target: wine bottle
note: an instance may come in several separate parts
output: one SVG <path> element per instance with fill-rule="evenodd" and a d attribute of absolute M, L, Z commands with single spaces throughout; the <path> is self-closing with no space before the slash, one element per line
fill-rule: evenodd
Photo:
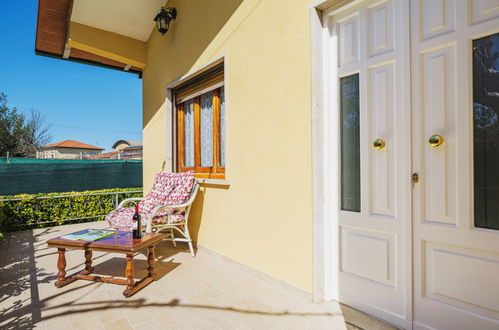
<path fill-rule="evenodd" d="M 140 239 L 142 236 L 142 232 L 141 217 L 139 213 L 139 207 L 137 203 L 135 206 L 135 213 L 133 216 L 133 227 L 132 225 L 133 232 L 132 234 L 134 239 Z"/>

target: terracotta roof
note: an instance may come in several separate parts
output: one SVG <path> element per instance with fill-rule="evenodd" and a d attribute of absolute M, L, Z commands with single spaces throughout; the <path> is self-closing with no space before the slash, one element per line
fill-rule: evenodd
<path fill-rule="evenodd" d="M 142 159 L 142 155 L 130 155 L 128 156 L 121 156 L 120 159 Z"/>
<path fill-rule="evenodd" d="M 43 148 L 50 148 L 54 147 L 63 148 L 69 148 L 88 149 L 99 150 L 103 150 L 105 149 L 99 147 L 72 140 L 67 140 L 55 143 L 44 146 Z"/>
<path fill-rule="evenodd" d="M 113 151 L 114 152 L 109 152 L 96 155 L 90 156 L 89 155 L 88 159 L 118 159 L 118 156 L 119 152 Z"/>

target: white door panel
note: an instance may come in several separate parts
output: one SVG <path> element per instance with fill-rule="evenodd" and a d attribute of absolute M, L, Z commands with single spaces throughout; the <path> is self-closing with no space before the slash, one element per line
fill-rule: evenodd
<path fill-rule="evenodd" d="M 340 87 L 339 111 L 342 111 L 342 80 L 358 74 L 359 119 L 351 113 L 343 118 L 343 125 L 350 125 L 352 117 L 359 126 L 358 136 L 343 139 L 359 139 L 358 150 L 360 157 L 359 173 L 360 181 L 358 195 L 345 197 L 339 204 L 346 207 L 339 211 L 340 260 L 339 265 L 339 299 L 343 302 L 368 312 L 403 327 L 411 325 L 410 259 L 406 257 L 410 250 L 410 191 L 410 117 L 408 91 L 408 80 L 404 77 L 409 71 L 409 55 L 408 46 L 409 28 L 394 29 L 408 21 L 408 1 L 366 1 L 357 6 L 333 16 L 330 22 L 333 33 L 333 39 L 337 37 L 338 51 L 337 75 Z M 373 148 L 373 142 L 376 138 L 384 140 L 384 147 L 378 150 Z M 347 186 L 349 192 L 356 190 Z M 360 201 L 354 202 L 355 197 Z"/>
<path fill-rule="evenodd" d="M 418 95 L 421 106 L 422 121 L 419 129 L 425 139 L 435 134 L 445 137 L 444 144 L 437 148 L 432 148 L 428 143 L 418 144 L 425 159 L 420 175 L 424 174 L 425 180 L 420 182 L 424 189 L 424 221 L 447 224 L 456 224 L 456 208 L 457 204 L 456 183 L 457 175 L 456 171 L 457 159 L 455 135 L 456 137 L 456 81 L 455 73 L 457 69 L 455 60 L 456 52 L 454 44 L 440 49 L 434 49 L 420 55 L 421 59 L 421 75 L 422 83 L 419 93 L 414 92 L 414 97 Z"/>
<path fill-rule="evenodd" d="M 397 150 L 396 131 L 396 121 L 395 104 L 396 98 L 393 92 L 395 87 L 395 64 L 392 62 L 376 67 L 372 67 L 368 69 L 368 96 L 370 101 L 367 105 L 368 109 L 369 134 L 368 141 L 373 141 L 378 138 L 383 137 L 385 143 L 392 148 L 384 148 L 376 152 L 370 152 L 371 156 L 369 170 L 369 174 L 371 190 L 369 194 L 370 214 L 375 215 L 380 215 L 392 217 L 396 215 L 396 194 L 397 188 L 396 184 L 397 164 L 394 150 Z"/>
<path fill-rule="evenodd" d="M 393 16 L 393 2 L 391 1 L 378 3 L 368 8 L 368 25 L 370 30 L 370 34 L 368 39 L 369 45 L 369 56 L 372 57 L 387 52 L 393 51 L 394 40 L 394 32 L 393 25 L 394 21 Z"/>
<path fill-rule="evenodd" d="M 358 62 L 360 57 L 359 50 L 360 45 L 359 44 L 360 40 L 359 39 L 360 35 L 359 30 L 359 18 L 357 12 L 353 12 L 355 13 L 337 21 L 337 29 L 339 37 L 340 42 L 339 47 L 339 56 L 340 66 L 345 66 L 346 64 Z"/>
<path fill-rule="evenodd" d="M 419 16 L 419 32 L 421 40 L 426 40 L 438 36 L 455 30 L 455 0 L 413 0 L 412 3 L 419 2 L 419 9 L 426 14 Z"/>
<path fill-rule="evenodd" d="M 339 300 L 404 328 L 425 329 L 499 329 L 499 164 L 499 158 L 485 156 L 499 154 L 499 101 L 489 100 L 499 95 L 499 59 L 485 69 L 474 67 L 477 51 L 487 47 L 499 53 L 499 34 L 493 48 L 484 38 L 499 32 L 499 0 L 399 0 L 377 1 L 358 1 L 344 10 L 336 9 L 329 17 L 332 49 L 336 49 L 333 78 L 337 79 L 333 114 L 339 114 L 340 148 L 340 181 L 338 221 L 339 252 L 338 277 Z M 475 100 L 474 84 L 482 85 L 483 104 Z M 442 142 L 439 146 L 428 143 L 431 136 L 439 137 Z M 411 173 L 419 173 L 419 182 L 410 184 Z M 474 69 L 489 73 L 490 77 L 483 73 L 477 80 Z M 376 149 L 374 140 L 382 140 Z"/>
<path fill-rule="evenodd" d="M 482 22 L 486 20 L 493 19 L 499 17 L 499 0 L 471 0 L 471 11 L 472 23 L 474 24 Z"/>
<path fill-rule="evenodd" d="M 473 199 L 473 105 L 472 40 L 498 32 L 499 24 L 496 1 L 412 1 L 411 6 L 412 115 L 413 139 L 413 170 L 419 173 L 420 181 L 413 188 L 413 280 L 414 329 L 499 329 L 499 231 L 474 227 Z M 444 143 L 433 148 L 427 141 L 434 134 L 442 135 Z"/>

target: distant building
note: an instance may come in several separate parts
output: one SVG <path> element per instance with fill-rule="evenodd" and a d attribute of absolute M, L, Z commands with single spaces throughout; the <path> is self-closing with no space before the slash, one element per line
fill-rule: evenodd
<path fill-rule="evenodd" d="M 126 148 L 129 147 L 135 147 L 139 146 L 142 147 L 142 141 L 135 141 L 123 140 L 119 140 L 113 144 L 112 148 L 116 151 L 121 151 Z"/>
<path fill-rule="evenodd" d="M 137 141 L 119 140 L 114 143 L 112 147 L 115 151 L 103 153 L 89 157 L 89 159 L 97 160 L 108 159 L 142 159 L 143 151 L 142 141 Z"/>
<path fill-rule="evenodd" d="M 142 141 L 119 140 L 114 143 L 112 147 L 115 151 L 119 153 L 117 157 L 119 159 L 142 159 L 143 151 Z M 116 155 L 112 155 L 113 157 Z"/>
<path fill-rule="evenodd" d="M 99 155 L 103 149 L 99 147 L 72 140 L 66 140 L 61 142 L 50 144 L 43 147 L 41 151 L 37 152 L 37 158 L 54 159 L 82 159 L 97 155 Z"/>
<path fill-rule="evenodd" d="M 124 159 L 142 159 L 143 151 L 143 146 L 141 145 L 139 146 L 132 146 L 124 148 L 121 152 L 121 158 Z"/>
<path fill-rule="evenodd" d="M 96 160 L 111 159 L 120 159 L 121 157 L 120 152 L 118 151 L 111 151 L 113 152 L 108 152 L 88 157 L 88 159 Z"/>

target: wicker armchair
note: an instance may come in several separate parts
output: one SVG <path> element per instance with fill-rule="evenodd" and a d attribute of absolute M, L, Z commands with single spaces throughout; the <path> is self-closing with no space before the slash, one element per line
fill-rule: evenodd
<path fill-rule="evenodd" d="M 138 203 L 143 225 L 146 232 L 155 232 L 166 231 L 167 233 L 164 239 L 172 242 L 176 248 L 176 242 L 187 242 L 192 256 L 195 256 L 191 238 L 188 229 L 188 220 L 191 207 L 200 186 L 195 182 L 193 172 L 187 172 L 177 173 L 159 172 L 156 177 L 154 186 L 145 198 L 131 198 L 123 200 L 116 209 L 110 212 L 106 217 L 106 221 L 114 228 L 118 230 L 130 230 L 132 223 L 132 218 L 135 211 L 133 207 L 124 207 L 131 203 Z M 175 237 L 175 232 L 177 232 L 183 237 Z"/>

